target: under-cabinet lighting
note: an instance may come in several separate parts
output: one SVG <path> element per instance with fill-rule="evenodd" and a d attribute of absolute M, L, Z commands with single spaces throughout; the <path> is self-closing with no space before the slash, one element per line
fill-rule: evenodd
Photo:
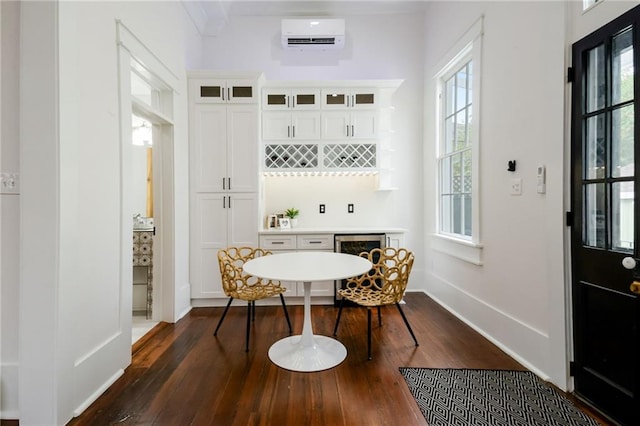
<path fill-rule="evenodd" d="M 309 176 L 370 176 L 377 175 L 379 171 L 364 171 L 359 171 L 284 171 L 264 171 L 263 174 L 264 176 L 273 177 L 282 177 Z"/>

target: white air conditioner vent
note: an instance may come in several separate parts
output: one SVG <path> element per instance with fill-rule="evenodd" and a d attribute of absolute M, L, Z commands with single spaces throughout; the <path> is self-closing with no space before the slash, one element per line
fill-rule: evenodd
<path fill-rule="evenodd" d="M 322 50 L 339 49 L 344 47 L 345 37 L 345 24 L 343 19 L 282 19 L 282 47 L 288 50 Z"/>

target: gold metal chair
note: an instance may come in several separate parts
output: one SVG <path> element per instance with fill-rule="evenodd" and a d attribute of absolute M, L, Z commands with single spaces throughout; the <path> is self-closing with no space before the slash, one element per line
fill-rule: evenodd
<path fill-rule="evenodd" d="M 246 332 L 246 347 L 245 352 L 249 350 L 250 321 L 255 319 L 255 301 L 279 295 L 291 335 L 292 329 L 283 294 L 286 290 L 279 281 L 267 280 L 252 276 L 244 272 L 242 268 L 246 262 L 257 257 L 269 255 L 272 253 L 258 248 L 244 247 L 231 247 L 217 251 L 223 289 L 229 300 L 214 332 L 215 337 L 221 325 L 233 300 L 238 299 L 247 301 L 248 305 Z"/>
<path fill-rule="evenodd" d="M 380 306 L 395 304 L 399 311 L 417 347 L 419 344 L 403 311 L 400 304 L 407 286 L 410 273 L 414 260 L 414 255 L 409 251 L 403 248 L 398 249 L 390 248 L 377 248 L 367 252 L 361 252 L 360 256 L 366 258 L 374 265 L 369 272 L 357 277 L 351 278 L 346 281 L 346 287 L 336 292 L 342 297 L 334 330 L 334 336 L 336 336 L 345 299 L 367 308 L 368 322 L 368 360 L 372 359 L 371 352 L 371 308 L 377 307 L 379 326 L 382 325 Z"/>

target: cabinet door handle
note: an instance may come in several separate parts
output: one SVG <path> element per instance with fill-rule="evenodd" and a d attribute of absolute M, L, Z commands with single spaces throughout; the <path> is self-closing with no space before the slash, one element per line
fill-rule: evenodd
<path fill-rule="evenodd" d="M 291 138 L 291 126 L 288 125 L 287 127 L 288 129 L 288 136 L 286 137 Z"/>
<path fill-rule="evenodd" d="M 223 185 L 223 190 L 226 190 L 225 180 L 224 176 L 222 179 Z"/>
<path fill-rule="evenodd" d="M 292 138 L 295 138 L 295 125 L 293 125 L 292 128 Z"/>
<path fill-rule="evenodd" d="M 230 177 L 226 178 L 228 179 L 228 189 L 231 190 L 231 179 Z"/>
<path fill-rule="evenodd" d="M 284 243 L 284 241 L 272 241 L 271 244 L 274 245 L 283 245 Z"/>
<path fill-rule="evenodd" d="M 349 125 L 346 125 L 346 134 L 348 138 L 349 136 Z"/>
<path fill-rule="evenodd" d="M 226 198 L 228 197 L 224 196 L 223 197 L 223 209 L 226 209 Z"/>
<path fill-rule="evenodd" d="M 309 244 L 322 244 L 322 241 L 309 241 Z"/>
<path fill-rule="evenodd" d="M 287 108 L 290 108 L 290 96 L 286 96 L 287 102 Z"/>
<path fill-rule="evenodd" d="M 230 88 L 227 88 L 227 100 L 230 101 Z"/>
<path fill-rule="evenodd" d="M 228 207 L 230 210 L 231 206 L 231 198 L 232 197 L 228 196 Z"/>
<path fill-rule="evenodd" d="M 351 125 L 351 136 L 354 137 L 355 135 L 354 125 Z"/>
<path fill-rule="evenodd" d="M 347 107 L 350 107 L 350 96 L 346 96 L 347 103 Z"/>

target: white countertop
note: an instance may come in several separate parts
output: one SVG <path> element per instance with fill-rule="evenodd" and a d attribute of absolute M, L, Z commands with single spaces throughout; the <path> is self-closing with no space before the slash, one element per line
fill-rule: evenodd
<path fill-rule="evenodd" d="M 364 227 L 360 228 L 352 227 L 296 227 L 289 229 L 263 229 L 259 231 L 260 235 L 299 234 L 365 234 L 388 233 L 407 233 L 406 229 L 390 227 Z"/>

